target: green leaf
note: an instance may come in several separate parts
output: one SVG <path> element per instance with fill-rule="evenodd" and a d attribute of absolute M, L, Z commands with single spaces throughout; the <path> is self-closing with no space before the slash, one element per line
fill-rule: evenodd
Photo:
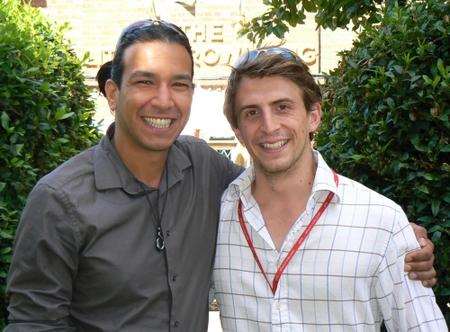
<path fill-rule="evenodd" d="M 0 117 L 2 127 L 6 130 L 9 128 L 9 123 L 10 119 L 8 115 L 5 111 L 3 111 Z"/>
<path fill-rule="evenodd" d="M 2 182 L 0 182 L 0 193 L 3 191 L 6 186 L 6 183 Z"/>
<path fill-rule="evenodd" d="M 395 71 L 399 74 L 402 74 L 403 72 L 403 67 L 402 67 L 398 65 L 394 65 L 393 67 Z"/>
<path fill-rule="evenodd" d="M 438 242 L 440 240 L 442 233 L 439 231 L 437 231 L 433 233 L 432 237 L 432 241 L 434 242 Z"/>
<path fill-rule="evenodd" d="M 417 188 L 418 190 L 426 194 L 429 194 L 429 192 L 428 188 L 424 185 L 419 185 Z"/>
<path fill-rule="evenodd" d="M 314 1 L 303 0 L 302 3 L 303 6 L 306 11 L 311 13 L 316 11 L 316 6 L 314 2 Z"/>
<path fill-rule="evenodd" d="M 428 230 L 431 233 L 435 233 L 437 231 L 442 231 L 442 229 L 443 229 L 441 225 L 436 225 L 432 227 Z"/>
<path fill-rule="evenodd" d="M 426 179 L 430 181 L 436 180 L 438 178 L 432 174 L 428 173 L 424 173 L 422 176 Z"/>
<path fill-rule="evenodd" d="M 6 247 L 0 250 L 0 255 L 4 255 L 9 253 L 13 250 L 12 249 L 11 247 Z"/>
<path fill-rule="evenodd" d="M 57 121 L 66 119 L 73 116 L 74 114 L 74 112 L 67 112 L 66 114 L 66 109 L 64 108 L 59 108 L 55 114 L 55 118 Z"/>
<path fill-rule="evenodd" d="M 450 152 L 450 144 L 445 144 L 447 145 L 442 146 L 440 150 L 442 152 L 446 153 Z"/>
<path fill-rule="evenodd" d="M 395 108 L 395 104 L 394 100 L 390 97 L 388 97 L 387 99 L 386 97 L 386 102 L 388 106 L 392 109 Z"/>
<path fill-rule="evenodd" d="M 443 198 L 443 199 L 445 202 L 450 204 L 450 192 L 447 192 Z"/>
<path fill-rule="evenodd" d="M 347 62 L 350 66 L 351 67 L 354 69 L 357 69 L 358 67 L 357 63 L 351 59 L 348 59 Z"/>
<path fill-rule="evenodd" d="M 423 152 L 427 151 L 427 148 L 421 145 L 420 141 L 420 137 L 417 135 L 416 135 L 412 137 L 410 141 L 417 150 Z"/>
<path fill-rule="evenodd" d="M 441 79 L 441 77 L 439 76 L 435 76 L 435 77 L 432 83 L 432 87 L 435 88 L 436 88 L 436 87 L 439 83 Z"/>
<path fill-rule="evenodd" d="M 445 77 L 449 74 L 448 73 L 444 65 L 443 60 L 439 58 L 437 62 L 437 67 L 440 74 L 444 77 Z"/>
<path fill-rule="evenodd" d="M 14 237 L 10 234 L 0 230 L 0 237 L 4 239 L 13 239 Z"/>
<path fill-rule="evenodd" d="M 350 158 L 356 161 L 359 161 L 367 157 L 363 156 L 365 155 L 355 154 L 353 155 L 351 155 Z"/>
<path fill-rule="evenodd" d="M 437 216 L 437 215 L 439 212 L 441 202 L 437 200 L 432 200 L 431 204 L 431 208 L 433 216 Z"/>
<path fill-rule="evenodd" d="M 23 148 L 24 144 L 15 144 L 14 147 L 14 151 L 16 155 L 20 155 Z"/>
<path fill-rule="evenodd" d="M 433 81 L 433 80 L 426 75 L 422 75 L 422 77 L 427 85 L 432 85 Z"/>
<path fill-rule="evenodd" d="M 41 86 L 42 91 L 45 93 L 49 91 L 50 90 L 50 86 L 49 82 L 44 81 Z"/>

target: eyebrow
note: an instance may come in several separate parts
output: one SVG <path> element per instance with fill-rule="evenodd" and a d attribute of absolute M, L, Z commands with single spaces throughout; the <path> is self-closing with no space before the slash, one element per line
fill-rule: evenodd
<path fill-rule="evenodd" d="M 276 100 L 272 102 L 271 101 L 271 105 L 277 104 L 285 102 L 293 104 L 295 103 L 295 101 L 287 97 L 285 98 L 281 98 Z"/>
<path fill-rule="evenodd" d="M 129 80 L 132 80 L 138 77 L 151 78 L 155 78 L 158 76 L 152 72 L 139 70 L 134 72 L 130 75 Z M 185 80 L 192 81 L 192 79 L 190 75 L 188 74 L 177 74 L 172 77 L 172 80 Z"/>
<path fill-rule="evenodd" d="M 292 104 L 293 104 L 296 102 L 291 99 L 286 97 L 287 98 L 281 98 L 271 102 L 270 105 L 274 105 L 285 102 Z M 241 111 L 244 110 L 248 108 L 256 108 L 260 107 L 256 104 L 246 104 L 248 105 L 244 105 L 238 109 Z"/>

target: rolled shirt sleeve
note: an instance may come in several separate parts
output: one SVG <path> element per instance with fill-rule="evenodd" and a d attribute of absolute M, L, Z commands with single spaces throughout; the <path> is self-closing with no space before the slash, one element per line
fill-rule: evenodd
<path fill-rule="evenodd" d="M 45 184 L 38 184 L 31 192 L 21 218 L 17 232 L 14 247 L 14 251 L 7 283 L 7 293 L 11 300 L 8 308 L 10 324 L 6 328 L 5 332 L 20 331 L 75 331 L 74 327 L 70 325 L 69 313 L 72 294 L 72 283 L 77 271 L 79 242 L 77 238 L 76 223 L 73 211 L 66 196 Z"/>

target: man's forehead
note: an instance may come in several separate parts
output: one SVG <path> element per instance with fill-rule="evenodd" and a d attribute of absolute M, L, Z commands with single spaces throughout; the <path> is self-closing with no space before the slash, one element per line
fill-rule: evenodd
<path fill-rule="evenodd" d="M 270 75 L 272 76 L 252 77 L 244 76 L 237 87 L 236 94 L 237 99 L 246 100 L 252 99 L 252 95 L 259 99 L 261 94 L 264 98 L 274 98 L 275 100 L 293 97 L 303 96 L 303 91 L 297 84 L 288 78 L 277 75 Z"/>
<path fill-rule="evenodd" d="M 160 76 L 158 72 L 154 72 L 145 70 L 133 70 L 129 75 L 129 79 L 142 78 L 149 78 L 156 79 Z M 182 79 L 191 80 L 191 75 L 188 73 L 184 73 L 186 74 L 181 73 L 177 74 L 176 73 L 170 78 L 175 79 L 177 79 L 184 80 Z"/>
<path fill-rule="evenodd" d="M 123 62 L 124 68 L 124 72 L 128 72 L 128 76 L 131 75 L 141 74 L 150 75 L 158 75 L 162 73 L 171 74 L 171 76 L 177 75 L 188 76 L 192 79 L 191 74 L 192 62 L 188 52 L 182 45 L 175 43 L 171 43 L 160 41 L 151 41 L 147 42 L 139 42 L 129 46 L 124 52 Z"/>

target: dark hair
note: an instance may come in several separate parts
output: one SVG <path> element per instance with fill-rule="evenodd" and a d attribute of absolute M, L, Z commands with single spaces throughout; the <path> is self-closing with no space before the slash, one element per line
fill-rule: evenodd
<path fill-rule="evenodd" d="M 96 76 L 96 80 L 98 84 L 99 90 L 106 98 L 106 93 L 105 89 L 106 81 L 111 78 L 111 75 L 112 61 L 107 61 L 109 62 L 104 63 L 99 69 Z"/>
<path fill-rule="evenodd" d="M 278 47 L 270 47 L 254 50 L 249 52 L 239 59 L 233 68 L 229 77 L 225 94 L 224 109 L 224 113 L 228 121 L 233 128 L 237 128 L 238 124 L 238 115 L 235 109 L 235 98 L 240 81 L 245 77 L 254 78 L 258 78 L 270 76 L 280 76 L 290 80 L 294 83 L 302 90 L 303 100 L 307 111 L 311 111 L 312 105 L 322 100 L 322 96 L 320 88 L 311 74 L 308 67 L 299 56 L 289 49 Z"/>
<path fill-rule="evenodd" d="M 147 20 L 138 21 L 125 28 L 122 32 L 117 43 L 111 69 L 111 78 L 120 88 L 122 79 L 123 69 L 123 54 L 128 47 L 138 42 L 153 41 L 163 41 L 169 43 L 175 43 L 184 47 L 187 51 L 190 57 L 192 64 L 191 74 L 193 78 L 194 68 L 192 50 L 188 39 L 185 33 L 177 26 L 171 23 L 160 20 L 147 19 Z"/>

